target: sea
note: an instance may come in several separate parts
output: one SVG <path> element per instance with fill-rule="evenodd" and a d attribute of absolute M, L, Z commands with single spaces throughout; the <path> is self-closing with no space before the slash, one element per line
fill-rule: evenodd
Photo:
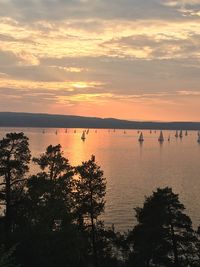
<path fill-rule="evenodd" d="M 195 229 L 200 225 L 200 145 L 197 141 L 197 131 L 188 131 L 188 136 L 183 130 L 183 137 L 175 138 L 175 131 L 163 131 L 164 139 L 163 143 L 158 143 L 158 138 L 160 134 L 160 130 L 142 130 L 144 141 L 143 143 L 138 142 L 140 130 L 104 129 L 90 129 L 84 142 L 81 138 L 82 132 L 87 129 L 79 129 L 27 128 L 0 128 L 0 140 L 4 137 L 6 133 L 13 132 L 24 132 L 29 139 L 32 156 L 37 157 L 44 152 L 47 146 L 61 144 L 65 157 L 68 158 L 72 166 L 76 166 L 89 159 L 91 155 L 95 155 L 96 161 L 103 171 L 107 182 L 107 187 L 105 211 L 102 217 L 108 227 L 114 226 L 116 230 L 122 232 L 130 230 L 137 224 L 137 220 L 135 216 L 135 208 L 143 206 L 145 198 L 151 195 L 157 188 L 172 187 L 174 193 L 179 194 L 179 198 L 186 208 L 185 211 L 191 218 Z M 36 168 L 32 163 L 31 168 L 31 172 L 37 172 Z"/>

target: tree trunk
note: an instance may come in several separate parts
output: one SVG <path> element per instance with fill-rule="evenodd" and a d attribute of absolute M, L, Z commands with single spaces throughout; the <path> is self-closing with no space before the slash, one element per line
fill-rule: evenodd
<path fill-rule="evenodd" d="M 94 266 L 97 267 L 98 267 L 97 252 L 96 245 L 96 241 L 95 228 L 93 215 L 91 215 L 91 219 L 92 231 L 92 240 L 93 254 Z"/>
<path fill-rule="evenodd" d="M 90 216 L 91 220 L 92 234 L 92 239 L 93 255 L 93 262 L 95 267 L 98 267 L 97 250 L 96 247 L 96 237 L 95 230 L 94 217 L 94 213 L 93 208 L 94 210 L 93 203 L 93 192 L 91 188 L 91 185 L 90 187 L 90 201 L 91 207 Z"/>
<path fill-rule="evenodd" d="M 10 175 L 8 174 L 6 178 L 6 186 L 5 190 L 6 196 L 6 202 L 5 219 L 5 227 L 6 241 L 9 242 L 11 230 L 11 194 Z"/>

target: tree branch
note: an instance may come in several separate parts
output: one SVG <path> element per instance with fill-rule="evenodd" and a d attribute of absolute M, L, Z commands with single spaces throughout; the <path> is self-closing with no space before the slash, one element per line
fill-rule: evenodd
<path fill-rule="evenodd" d="M 11 183 L 11 186 L 19 182 L 21 182 L 26 180 L 28 179 L 23 178 L 25 179 L 20 179 L 16 180 Z"/>

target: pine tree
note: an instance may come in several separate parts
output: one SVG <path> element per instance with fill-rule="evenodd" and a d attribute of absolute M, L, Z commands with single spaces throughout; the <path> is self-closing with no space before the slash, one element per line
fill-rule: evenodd
<path fill-rule="evenodd" d="M 1 205 L 5 205 L 5 227 L 6 239 L 8 239 L 12 230 L 12 224 L 13 220 L 12 211 L 20 201 L 21 195 L 22 194 L 25 181 L 25 176 L 29 169 L 28 165 L 31 157 L 29 148 L 28 139 L 23 133 L 8 133 L 5 138 L 0 141 L 0 176 L 3 182 L 0 185 L 0 193 Z"/>
<path fill-rule="evenodd" d="M 180 267 L 185 266 L 195 266 L 199 259 L 197 257 L 197 246 L 196 248 L 197 240 L 195 234 L 192 228 L 192 224 L 190 218 L 183 212 L 185 208 L 180 202 L 177 194 L 172 193 L 172 189 L 167 187 L 163 189 L 159 189 L 145 200 L 143 208 L 136 208 L 136 216 L 138 223 L 129 235 L 129 240 L 133 241 L 133 252 L 130 257 L 131 266 L 155 266 L 155 265 Z"/>
<path fill-rule="evenodd" d="M 106 191 L 106 184 L 105 179 L 103 176 L 103 172 L 96 163 L 93 155 L 90 160 L 84 162 L 79 166 L 77 168 L 78 178 L 76 182 L 76 197 L 77 213 L 80 221 L 82 221 L 82 224 L 90 227 L 91 231 L 91 237 L 92 249 L 94 265 L 98 266 L 97 254 L 96 239 L 96 230 L 97 220 L 100 214 L 104 211 L 105 201 L 104 199 Z"/>
<path fill-rule="evenodd" d="M 55 180 L 59 178 L 64 176 L 68 176 L 68 174 L 73 175 L 73 173 L 71 173 L 72 169 L 72 168 L 69 163 L 69 160 L 64 157 L 61 149 L 61 145 L 59 144 L 55 146 L 49 145 L 44 153 L 38 158 L 33 158 L 33 162 L 37 164 L 46 176 L 47 179 L 51 180 Z"/>
<path fill-rule="evenodd" d="M 74 172 L 68 160 L 64 156 L 60 145 L 55 146 L 48 146 L 45 152 L 37 158 L 33 159 L 35 163 L 40 169 L 38 173 L 32 176 L 27 180 L 26 189 L 24 195 L 23 201 L 15 211 L 15 215 L 17 223 L 18 229 L 15 233 L 16 241 L 20 240 L 20 244 L 18 248 L 19 261 L 24 266 L 29 266 L 33 267 L 38 266 L 48 267 L 52 266 L 77 266 L 82 256 L 82 251 L 86 247 L 81 236 L 78 235 L 77 226 L 72 222 L 73 216 L 72 212 L 73 210 L 73 176 Z"/>
<path fill-rule="evenodd" d="M 69 218 L 69 215 L 72 209 L 73 203 L 72 199 L 73 181 L 73 177 L 74 173 L 73 169 L 69 163 L 68 159 L 64 157 L 60 145 L 53 146 L 51 144 L 42 155 L 38 158 L 33 158 L 33 162 L 39 166 L 41 170 L 38 174 L 31 176 L 27 184 L 27 202 L 31 206 L 32 204 L 32 210 L 36 210 L 37 214 L 30 213 L 34 216 L 38 216 L 37 221 L 43 224 L 48 226 L 52 229 L 59 222 L 64 223 L 65 219 Z"/>

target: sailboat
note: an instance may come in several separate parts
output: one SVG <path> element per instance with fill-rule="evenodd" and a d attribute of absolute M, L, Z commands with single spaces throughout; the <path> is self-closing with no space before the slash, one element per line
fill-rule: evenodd
<path fill-rule="evenodd" d="M 181 139 L 183 136 L 182 130 L 181 129 L 179 136 Z"/>
<path fill-rule="evenodd" d="M 175 137 L 178 138 L 178 131 L 176 129 L 176 132 Z"/>
<path fill-rule="evenodd" d="M 89 129 L 87 129 L 86 134 L 89 134 Z"/>
<path fill-rule="evenodd" d="M 139 142 L 143 142 L 144 140 L 143 133 L 141 132 L 138 140 Z"/>
<path fill-rule="evenodd" d="M 74 130 L 74 133 L 76 133 L 76 130 Z"/>
<path fill-rule="evenodd" d="M 188 131 L 186 129 L 185 136 L 188 136 Z"/>
<path fill-rule="evenodd" d="M 163 133 L 161 130 L 160 135 L 158 139 L 159 142 L 164 142 L 164 138 Z"/>
<path fill-rule="evenodd" d="M 45 130 L 43 130 L 42 133 L 45 134 Z"/>
<path fill-rule="evenodd" d="M 86 139 L 85 132 L 84 130 L 81 137 L 81 139 L 84 141 Z"/>
<path fill-rule="evenodd" d="M 65 129 L 65 133 L 69 132 L 67 131 L 69 130 Z"/>
<path fill-rule="evenodd" d="M 170 134 L 168 137 L 168 142 L 170 142 Z"/>
<path fill-rule="evenodd" d="M 57 136 L 58 133 L 56 129 L 55 133 Z"/>

